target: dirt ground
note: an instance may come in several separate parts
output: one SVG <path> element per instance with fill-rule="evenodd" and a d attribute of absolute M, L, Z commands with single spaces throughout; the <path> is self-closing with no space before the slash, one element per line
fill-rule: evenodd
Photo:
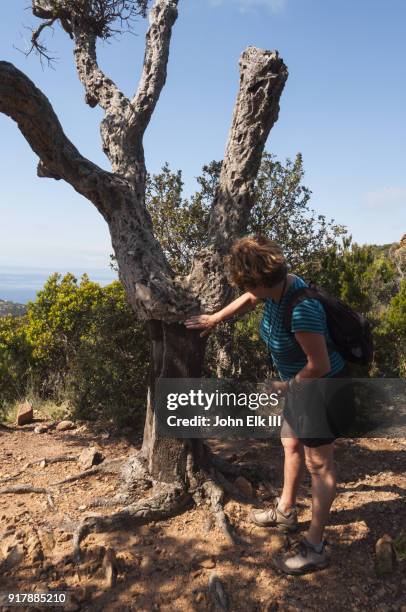
<path fill-rule="evenodd" d="M 222 582 L 228 601 L 228 609 L 234 611 L 308 610 L 324 611 L 361 610 L 406 612 L 406 561 L 396 561 L 392 570 L 385 578 L 378 578 L 375 569 L 375 542 L 386 533 L 395 539 L 406 529 L 406 511 L 404 495 L 406 479 L 406 440 L 371 439 L 366 440 L 344 440 L 337 443 L 338 491 L 326 536 L 330 560 L 329 566 L 322 571 L 300 577 L 282 576 L 272 568 L 272 558 L 287 542 L 276 530 L 256 527 L 247 519 L 251 506 L 232 500 L 227 501 L 226 512 L 246 543 L 231 548 L 211 520 L 205 507 L 193 508 L 174 518 L 124 532 L 89 535 L 83 543 L 84 558 L 80 565 L 76 565 L 72 556 L 72 533 L 81 517 L 100 512 L 84 508 L 94 497 L 114 492 L 116 477 L 112 475 L 97 475 L 55 488 L 53 508 L 44 493 L 0 494 L 0 592 L 69 591 L 73 594 L 64 610 L 179 611 L 214 610 L 208 590 L 209 580 L 214 571 Z M 76 462 L 40 463 L 25 469 L 15 480 L 4 482 L 5 478 L 22 470 L 27 463 L 64 454 L 77 456 L 85 448 L 96 444 L 106 459 L 124 455 L 139 447 L 140 439 L 135 433 L 96 432 L 83 423 L 71 430 L 60 432 L 53 429 L 41 434 L 33 432 L 38 422 L 21 427 L 0 426 L 0 487 L 28 484 L 43 488 L 80 470 Z M 282 450 L 278 441 L 243 441 L 212 443 L 215 449 L 234 462 L 260 462 L 271 466 L 274 476 L 273 486 L 280 488 L 282 473 Z M 116 552 L 118 576 L 115 586 L 107 585 L 103 558 L 109 546 Z M 307 526 L 310 514 L 309 480 L 305 480 L 299 501 L 299 518 L 303 529 Z M 9 562 L 1 564 L 1 558 L 9 554 Z M 256 494 L 259 502 L 264 491 L 258 490 Z"/>

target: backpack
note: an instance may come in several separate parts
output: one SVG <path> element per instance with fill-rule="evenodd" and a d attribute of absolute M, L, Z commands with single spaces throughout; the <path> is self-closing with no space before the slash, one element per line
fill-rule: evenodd
<path fill-rule="evenodd" d="M 370 325 L 367 319 L 352 309 L 341 300 L 331 295 L 324 289 L 311 282 L 308 287 L 303 287 L 294 291 L 286 305 L 283 320 L 285 329 L 291 334 L 292 309 L 305 299 L 317 299 L 323 305 L 326 315 L 327 324 L 330 336 L 336 350 L 348 361 L 359 364 L 368 365 L 373 360 L 373 342 Z"/>

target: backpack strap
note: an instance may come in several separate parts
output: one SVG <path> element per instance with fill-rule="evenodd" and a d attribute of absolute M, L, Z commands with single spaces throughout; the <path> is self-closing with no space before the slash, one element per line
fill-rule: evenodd
<path fill-rule="evenodd" d="M 294 291 L 290 297 L 288 302 L 285 306 L 283 318 L 283 323 L 285 328 L 287 332 L 292 334 L 291 327 L 293 309 L 300 303 L 306 299 L 316 299 L 320 300 L 320 294 L 318 290 L 315 286 L 309 286 L 300 288 Z"/>

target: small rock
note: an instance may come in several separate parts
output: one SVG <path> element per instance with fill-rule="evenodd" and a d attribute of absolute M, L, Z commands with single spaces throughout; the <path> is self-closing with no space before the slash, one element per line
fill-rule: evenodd
<path fill-rule="evenodd" d="M 195 571 L 191 574 L 192 576 L 192 578 L 196 578 L 202 575 L 202 570 L 198 569 L 200 570 Z"/>
<path fill-rule="evenodd" d="M 251 484 L 247 479 L 242 476 L 239 476 L 234 482 L 234 486 L 245 496 L 251 498 L 253 497 L 253 488 Z"/>
<path fill-rule="evenodd" d="M 377 541 L 375 548 L 376 557 L 375 561 L 376 572 L 379 577 L 389 574 L 393 571 L 394 557 L 393 540 L 387 533 Z"/>
<path fill-rule="evenodd" d="M 42 469 L 46 467 L 47 463 L 45 459 L 44 459 L 40 462 L 39 467 Z"/>
<path fill-rule="evenodd" d="M 41 425 L 37 425 L 34 429 L 34 433 L 37 434 L 42 434 L 47 432 L 48 430 L 48 426 L 44 424 L 39 424 Z"/>
<path fill-rule="evenodd" d="M 205 596 L 203 592 L 200 592 L 196 594 L 195 599 L 196 602 L 199 603 L 203 602 L 205 600 Z"/>
<path fill-rule="evenodd" d="M 141 557 L 139 561 L 139 566 L 144 569 L 149 567 L 150 563 L 149 559 L 146 557 Z"/>
<path fill-rule="evenodd" d="M 19 404 L 17 416 L 17 425 L 20 426 L 31 423 L 33 420 L 33 406 L 28 402 L 24 402 L 26 403 Z"/>
<path fill-rule="evenodd" d="M 95 465 L 100 464 L 104 459 L 103 454 L 95 447 L 89 447 L 91 448 L 84 449 L 81 453 L 79 457 L 78 462 L 83 469 L 88 469 Z"/>
<path fill-rule="evenodd" d="M 59 431 L 65 431 L 76 428 L 75 427 L 75 425 L 72 421 L 66 420 L 59 422 L 56 426 L 56 430 Z"/>
<path fill-rule="evenodd" d="M 215 567 L 216 565 L 216 563 L 214 559 L 212 558 L 207 558 L 209 559 L 204 559 L 199 562 L 199 565 L 204 568 L 207 569 L 211 569 Z"/>
<path fill-rule="evenodd" d="M 59 534 L 58 540 L 61 542 L 65 542 L 70 540 L 73 536 L 73 534 L 68 532 L 63 532 Z"/>

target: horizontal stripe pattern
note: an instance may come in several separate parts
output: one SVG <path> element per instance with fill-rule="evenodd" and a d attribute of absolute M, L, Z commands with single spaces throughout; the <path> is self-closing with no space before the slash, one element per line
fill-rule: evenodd
<path fill-rule="evenodd" d="M 286 380 L 292 377 L 306 365 L 308 359 L 293 334 L 300 331 L 304 331 L 324 334 L 327 344 L 331 367 L 331 371 L 325 376 L 329 377 L 338 373 L 344 367 L 345 362 L 341 355 L 334 349 L 328 330 L 324 308 L 322 304 L 316 299 L 306 299 L 295 306 L 292 312 L 291 334 L 285 330 L 283 323 L 284 311 L 291 295 L 296 289 L 308 286 L 303 279 L 294 275 L 294 280 L 285 295 L 279 307 L 277 303 L 270 298 L 266 299 L 263 315 L 259 330 L 262 339 L 267 345 L 274 364 L 282 380 Z"/>

